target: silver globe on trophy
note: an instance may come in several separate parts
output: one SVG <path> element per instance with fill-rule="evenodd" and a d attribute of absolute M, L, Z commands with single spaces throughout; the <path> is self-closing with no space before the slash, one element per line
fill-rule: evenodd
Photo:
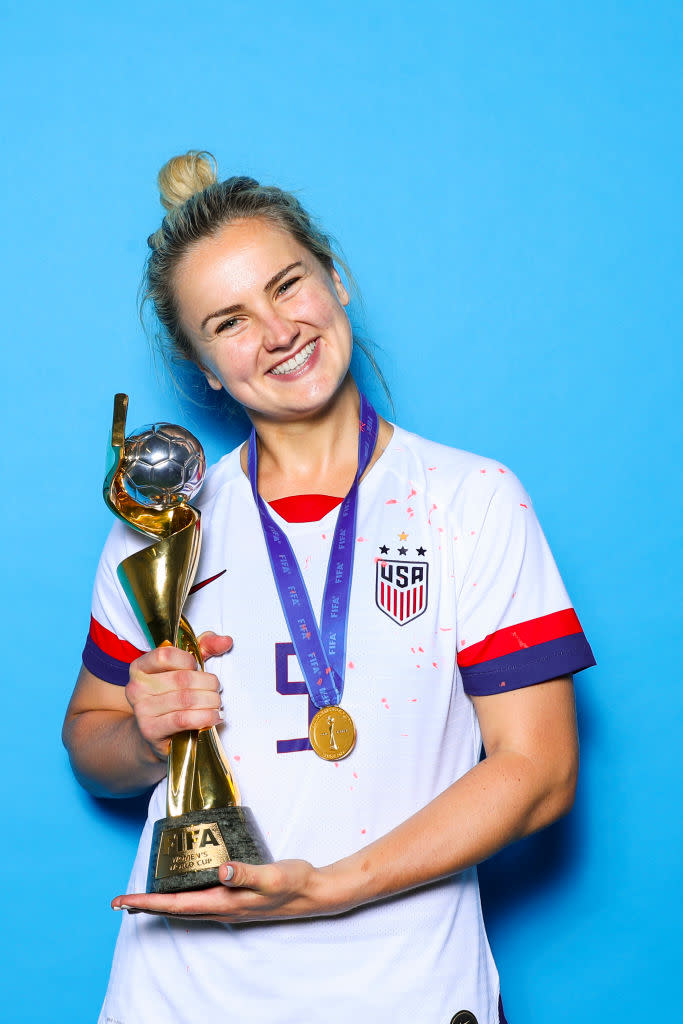
<path fill-rule="evenodd" d="M 156 541 L 123 560 L 116 572 L 151 647 L 176 646 L 193 654 L 201 670 L 204 666 L 198 640 L 182 610 L 195 577 L 201 546 L 201 512 L 189 503 L 202 485 L 206 461 L 200 444 L 190 432 L 179 426 L 166 423 L 149 424 L 125 436 L 128 395 L 115 395 L 108 468 L 103 488 L 106 505 L 131 527 Z M 147 884 L 147 892 L 175 892 L 217 885 L 219 865 L 230 859 L 259 864 L 271 859 L 250 809 L 241 806 L 239 791 L 215 728 L 179 732 L 171 738 L 168 763 L 167 817 L 155 822 Z"/>

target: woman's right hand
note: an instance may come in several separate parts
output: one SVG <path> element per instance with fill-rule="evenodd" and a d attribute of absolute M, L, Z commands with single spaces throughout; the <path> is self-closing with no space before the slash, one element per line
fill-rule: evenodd
<path fill-rule="evenodd" d="M 158 759 L 165 761 L 168 755 L 171 736 L 182 731 L 207 728 L 218 724 L 224 718 L 218 677 L 212 673 L 199 670 L 195 659 L 190 653 L 174 647 L 164 646 L 146 653 L 131 663 L 125 694 L 135 716 L 139 731 Z M 208 632 L 199 637 L 200 647 L 204 659 L 224 654 L 233 647 L 232 637 Z"/>

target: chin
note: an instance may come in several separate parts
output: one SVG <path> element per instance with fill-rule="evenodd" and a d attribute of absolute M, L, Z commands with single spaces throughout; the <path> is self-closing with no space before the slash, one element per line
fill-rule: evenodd
<path fill-rule="evenodd" d="M 355 390 L 355 384 L 347 369 L 340 378 L 331 382 L 328 380 L 306 381 L 302 379 L 275 385 L 282 390 L 268 402 L 268 409 L 263 409 L 261 414 L 276 419 L 285 418 L 290 414 L 298 417 L 317 414 L 332 406 L 350 390 Z"/>

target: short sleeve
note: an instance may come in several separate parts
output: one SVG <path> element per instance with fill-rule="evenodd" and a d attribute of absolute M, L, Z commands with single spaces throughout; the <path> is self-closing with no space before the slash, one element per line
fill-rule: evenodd
<path fill-rule="evenodd" d="M 487 695 L 538 683 L 582 670 L 595 664 L 595 659 L 569 598 L 529 498 L 519 481 L 509 470 L 498 467 L 493 488 L 484 481 L 475 483 L 473 498 L 466 503 L 462 530 L 471 542 L 471 553 L 461 578 L 458 601 L 458 663 L 465 691 L 471 695 Z"/>
<path fill-rule="evenodd" d="M 149 645 L 118 579 L 117 572 L 118 565 L 129 554 L 144 545 L 144 541 L 122 523 L 116 522 L 104 547 L 96 573 L 92 601 L 90 625 L 82 657 L 84 666 L 97 677 L 113 684 L 125 686 L 128 681 L 130 663 L 149 649 Z"/>

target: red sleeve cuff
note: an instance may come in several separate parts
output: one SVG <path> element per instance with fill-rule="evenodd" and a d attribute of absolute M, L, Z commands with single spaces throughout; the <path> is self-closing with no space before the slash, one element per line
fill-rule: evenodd
<path fill-rule="evenodd" d="M 91 616 L 90 629 L 82 655 L 83 663 L 87 669 L 99 678 L 116 685 L 127 685 L 129 674 L 128 670 L 130 663 L 140 656 L 143 652 L 101 625 L 95 618 Z"/>

